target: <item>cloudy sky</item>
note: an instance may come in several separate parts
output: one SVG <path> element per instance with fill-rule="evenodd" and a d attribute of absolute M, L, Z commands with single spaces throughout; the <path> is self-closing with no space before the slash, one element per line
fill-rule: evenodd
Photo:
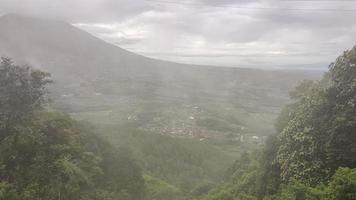
<path fill-rule="evenodd" d="M 104 40 L 134 52 L 151 57 L 179 62 L 221 66 L 244 67 L 273 68 L 324 69 L 344 50 L 356 45 L 356 0 L 331 0 L 327 1 L 319 0 L 0 0 L 0 14 L 15 13 L 40 16 L 68 21 L 78 27 L 87 31 Z"/>

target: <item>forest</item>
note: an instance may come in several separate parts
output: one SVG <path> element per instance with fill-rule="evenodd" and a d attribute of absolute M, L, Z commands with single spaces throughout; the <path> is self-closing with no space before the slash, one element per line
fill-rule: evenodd
<path fill-rule="evenodd" d="M 53 82 L 50 74 L 25 65 L 18 65 L 9 58 L 2 58 L 0 72 L 0 200 L 195 200 L 356 200 L 356 46 L 353 49 L 346 51 L 329 66 L 329 70 L 321 80 L 304 80 L 290 94 L 291 102 L 281 112 L 275 125 L 276 134 L 270 135 L 262 145 L 251 144 L 246 146 L 236 143 L 213 145 L 183 138 L 173 138 L 169 136 L 149 133 L 144 130 L 133 129 L 130 124 L 123 126 L 98 126 L 74 119 L 69 115 L 56 109 L 52 105 L 48 89 Z M 232 147 L 236 147 L 239 154 L 237 159 L 230 155 Z M 121 132 L 121 137 L 112 137 L 115 132 Z M 226 164 L 231 167 L 225 169 Z"/>
<path fill-rule="evenodd" d="M 229 199 L 238 200 L 256 199 L 279 200 L 356 200 L 356 137 L 355 133 L 356 123 L 356 46 L 352 50 L 346 51 L 329 66 L 329 70 L 320 81 L 304 81 L 290 93 L 293 102 L 284 108 L 276 123 L 277 134 L 270 136 L 262 149 L 252 153 L 242 155 L 227 172 L 229 179 L 226 183 L 211 191 L 202 199 L 211 200 Z"/>

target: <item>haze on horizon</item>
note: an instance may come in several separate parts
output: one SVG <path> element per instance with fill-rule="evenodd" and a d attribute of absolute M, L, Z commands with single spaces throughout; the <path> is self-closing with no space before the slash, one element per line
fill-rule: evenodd
<path fill-rule="evenodd" d="M 93 0 L 89 2 L 82 0 L 0 0 L 0 14 L 12 13 L 57 19 L 67 21 L 106 41 L 136 53 L 150 57 L 184 63 L 224 66 L 271 69 L 281 68 L 286 69 L 319 69 L 326 70 L 330 61 L 344 50 L 351 48 L 350 44 L 356 44 L 356 1 L 334 1 L 312 0 L 305 1 L 255 0 L 251 1 L 243 0 L 236 1 L 232 0 L 188 0 L 184 1 L 162 0 Z"/>
<path fill-rule="evenodd" d="M 356 0 L 114 0 L 0 0 L 0 200 L 356 200 Z"/>

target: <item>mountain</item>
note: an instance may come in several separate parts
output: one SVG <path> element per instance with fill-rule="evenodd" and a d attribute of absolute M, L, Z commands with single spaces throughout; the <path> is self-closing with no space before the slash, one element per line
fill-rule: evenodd
<path fill-rule="evenodd" d="M 51 88 L 52 97 L 55 107 L 69 113 L 75 118 L 103 124 L 117 124 L 133 126 L 147 131 L 177 136 L 185 136 L 201 138 L 209 138 L 230 135 L 265 135 L 273 132 L 273 122 L 281 108 L 289 101 L 288 92 L 301 80 L 318 78 L 322 74 L 302 71 L 270 71 L 235 68 L 189 65 L 157 60 L 138 55 L 111 44 L 105 42 L 65 22 L 10 14 L 0 17 L 0 55 L 13 58 L 17 63 L 28 64 L 51 73 L 55 82 Z"/>

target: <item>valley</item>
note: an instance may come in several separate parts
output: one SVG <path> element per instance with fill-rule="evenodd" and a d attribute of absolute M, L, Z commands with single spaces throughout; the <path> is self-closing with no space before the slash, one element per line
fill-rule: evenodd
<path fill-rule="evenodd" d="M 304 79 L 316 80 L 322 76 L 322 71 L 244 69 L 240 68 L 190 65 L 170 62 L 143 57 L 107 43 L 65 22 L 13 15 L 0 16 L 0 55 L 10 57 L 18 64 L 27 64 L 51 74 L 54 81 L 49 87 L 49 109 L 58 112 L 63 112 L 118 149 L 123 148 L 130 152 L 143 171 L 145 181 L 153 184 L 149 190 L 155 191 L 156 187 L 162 187 L 178 199 L 183 196 L 200 195 L 199 188 L 211 189 L 225 180 L 224 174 L 233 163 L 245 153 L 254 152 L 263 145 L 267 137 L 275 133 L 274 123 L 285 104 L 291 103 L 289 92 Z"/>

